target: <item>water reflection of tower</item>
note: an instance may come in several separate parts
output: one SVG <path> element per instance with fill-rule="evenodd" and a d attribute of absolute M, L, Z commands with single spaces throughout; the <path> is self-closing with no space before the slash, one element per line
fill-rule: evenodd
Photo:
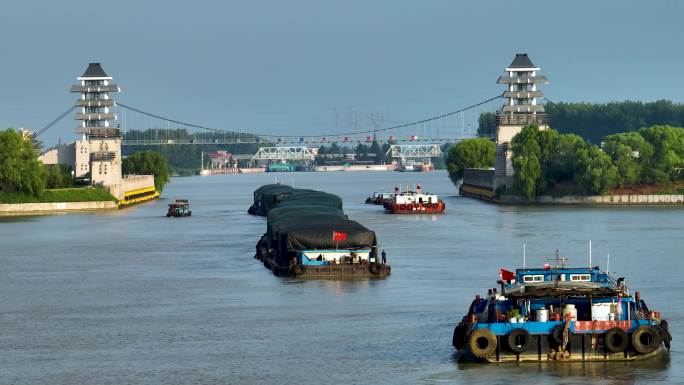
<path fill-rule="evenodd" d="M 548 80 L 545 76 L 537 74 L 541 69 L 533 64 L 527 54 L 517 54 L 512 62 L 505 70 L 506 74 L 498 78 L 497 83 L 506 85 L 506 89 L 503 95 L 505 102 L 496 115 L 497 126 L 496 131 L 496 157 L 494 190 L 501 186 L 511 185 L 513 174 L 511 140 L 525 125 L 536 124 L 542 130 L 548 129 L 548 121 L 544 107 L 539 101 L 545 95 L 536 87 L 541 84 L 548 84 Z"/>

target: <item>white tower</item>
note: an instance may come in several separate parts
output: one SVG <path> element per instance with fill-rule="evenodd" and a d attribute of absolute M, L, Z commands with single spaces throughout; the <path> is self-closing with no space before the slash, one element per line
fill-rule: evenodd
<path fill-rule="evenodd" d="M 80 98 L 74 103 L 79 109 L 74 118 L 81 123 L 75 132 L 83 135 L 82 140 L 76 141 L 75 177 L 84 177 L 90 172 L 91 184 L 108 188 L 113 195 L 118 196 L 122 180 L 121 165 L 121 134 L 119 129 L 110 122 L 115 121 L 118 117 L 110 110 L 116 106 L 115 100 L 110 97 L 110 92 L 120 92 L 120 88 L 116 85 L 111 83 L 112 78 L 105 73 L 99 63 L 90 63 L 84 74 L 76 79 L 81 83 L 71 86 L 71 92 L 80 94 Z"/>
<path fill-rule="evenodd" d="M 543 105 L 538 102 L 545 95 L 537 89 L 539 84 L 548 84 L 547 78 L 537 73 L 541 70 L 532 63 L 527 54 L 522 53 L 516 55 L 513 61 L 505 70 L 506 74 L 498 78 L 497 83 L 506 85 L 506 90 L 503 94 L 505 103 L 497 114 L 496 144 L 495 189 L 501 186 L 511 185 L 514 172 L 511 161 L 512 153 L 510 143 L 513 137 L 522 130 L 525 125 L 537 124 L 542 131 L 548 128 L 548 122 Z"/>

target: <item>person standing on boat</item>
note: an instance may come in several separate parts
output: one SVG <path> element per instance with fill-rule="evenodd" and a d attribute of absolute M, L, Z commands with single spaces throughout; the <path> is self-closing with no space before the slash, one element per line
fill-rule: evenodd
<path fill-rule="evenodd" d="M 385 265 L 387 260 L 387 256 L 385 251 L 383 248 L 381 255 L 381 260 L 383 265 Z"/>

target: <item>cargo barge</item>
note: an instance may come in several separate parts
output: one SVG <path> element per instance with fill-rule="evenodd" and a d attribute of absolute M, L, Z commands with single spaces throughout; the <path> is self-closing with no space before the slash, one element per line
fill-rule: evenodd
<path fill-rule="evenodd" d="M 486 297 L 476 296 L 467 313 L 455 328 L 452 341 L 460 360 L 485 362 L 554 361 L 628 361 L 648 359 L 665 353 L 670 347 L 671 337 L 666 320 L 662 319 L 659 312 L 651 310 L 636 291 L 632 296 L 623 278 L 615 278 L 597 267 L 585 268 L 565 268 L 565 258 L 554 266 L 546 265 L 542 268 L 521 268 L 514 272 L 502 270 L 498 288 L 491 288 Z"/>
<path fill-rule="evenodd" d="M 257 243 L 255 257 L 259 260 L 277 276 L 311 278 L 383 278 L 390 274 L 392 268 L 378 258 L 378 250 L 375 232 L 355 221 L 349 220 L 342 210 L 342 199 L 336 195 L 314 190 L 298 189 L 279 184 L 272 184 L 261 187 L 254 192 L 254 202 L 248 211 L 252 215 L 267 216 L 267 225 L 266 232 Z"/>

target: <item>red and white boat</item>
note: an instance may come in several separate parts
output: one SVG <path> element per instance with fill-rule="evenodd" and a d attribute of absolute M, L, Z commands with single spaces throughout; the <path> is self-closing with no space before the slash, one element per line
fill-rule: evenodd
<path fill-rule="evenodd" d="M 416 185 L 415 191 L 410 191 L 400 192 L 398 186 L 395 190 L 394 198 L 384 202 L 385 213 L 392 214 L 439 214 L 443 213 L 445 209 L 445 205 L 436 194 L 423 193 L 420 185 Z"/>

